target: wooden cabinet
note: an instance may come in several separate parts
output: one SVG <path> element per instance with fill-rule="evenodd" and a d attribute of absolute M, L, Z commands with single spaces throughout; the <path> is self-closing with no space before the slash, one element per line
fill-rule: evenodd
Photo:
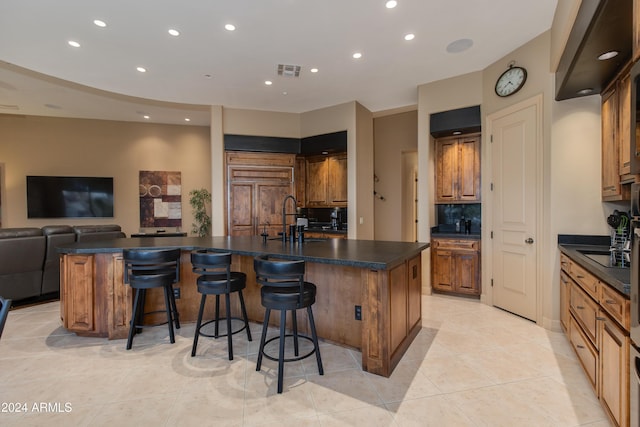
<path fill-rule="evenodd" d="M 612 320 L 602 309 L 599 316 L 600 342 L 600 400 L 605 410 L 617 426 L 629 426 L 629 338 L 625 331 Z"/>
<path fill-rule="evenodd" d="M 394 351 L 400 347 L 415 329 L 421 319 L 421 259 L 419 256 L 408 260 L 391 269 L 388 276 L 389 284 L 390 328 L 390 348 Z"/>
<path fill-rule="evenodd" d="M 306 158 L 306 174 L 305 187 L 306 207 L 343 207 L 347 206 L 348 195 L 347 194 L 347 157 L 346 152 L 328 156 L 311 156 Z"/>
<path fill-rule="evenodd" d="M 301 208 L 305 207 L 305 203 L 306 197 L 305 193 L 306 189 L 305 187 L 306 177 L 306 159 L 301 156 L 297 156 L 295 162 L 294 174 L 295 188 L 295 195 L 297 203 L 297 206 Z"/>
<path fill-rule="evenodd" d="M 633 53 L 632 55 L 633 59 L 632 63 L 640 59 L 640 0 L 633 0 Z"/>
<path fill-rule="evenodd" d="M 605 411 L 615 426 L 629 426 L 629 332 L 630 323 L 629 314 L 629 300 L 605 283 L 601 281 L 565 254 L 561 254 L 561 324 L 566 322 L 565 304 L 568 297 L 569 305 L 568 326 L 565 330 L 571 344 Z"/>
<path fill-rule="evenodd" d="M 435 199 L 436 203 L 472 202 L 480 200 L 480 134 L 456 138 L 443 138 L 435 141 L 436 177 L 436 195 Z"/>
<path fill-rule="evenodd" d="M 628 64 L 601 95 L 602 101 L 601 114 L 602 148 L 602 201 L 609 201 L 630 200 L 630 190 L 629 185 L 622 185 L 622 181 L 627 182 L 634 180 L 631 175 L 631 136 L 630 132 L 631 120 L 631 97 L 630 64 Z"/>
<path fill-rule="evenodd" d="M 480 257 L 479 240 L 471 239 L 443 239 L 437 238 L 432 240 L 432 286 L 434 290 L 470 295 L 480 295 L 481 291 L 480 280 Z"/>
<path fill-rule="evenodd" d="M 570 293 L 569 286 L 570 282 L 567 274 L 561 271 L 560 284 L 560 320 L 562 329 L 566 333 L 569 328 L 569 291 Z"/>
<path fill-rule="evenodd" d="M 227 231 L 230 236 L 237 236 L 258 235 L 266 229 L 270 236 L 275 236 L 283 230 L 282 217 L 282 204 L 286 196 L 294 193 L 294 174 L 295 156 L 287 154 L 261 153 L 244 153 L 228 152 L 227 157 Z M 293 212 L 293 203 L 287 206 L 288 212 Z"/>
<path fill-rule="evenodd" d="M 318 238 L 327 239 L 331 238 L 336 239 L 348 239 L 347 233 L 341 233 L 333 232 L 329 230 L 324 231 L 305 231 L 305 238 Z"/>

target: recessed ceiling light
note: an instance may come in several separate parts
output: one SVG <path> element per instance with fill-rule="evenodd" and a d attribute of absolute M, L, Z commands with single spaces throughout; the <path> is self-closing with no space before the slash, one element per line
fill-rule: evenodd
<path fill-rule="evenodd" d="M 190 118 L 186 118 L 184 119 L 186 122 L 190 122 L 192 120 Z"/>
<path fill-rule="evenodd" d="M 587 88 L 577 91 L 577 95 L 588 95 L 592 93 L 593 93 L 593 88 Z"/>
<path fill-rule="evenodd" d="M 602 54 L 598 56 L 598 60 L 607 60 L 616 57 L 619 53 L 618 51 L 612 50 L 614 51 L 609 51 Z"/>
<path fill-rule="evenodd" d="M 310 71 L 312 73 L 317 73 L 319 71 L 318 68 L 311 68 Z"/>
<path fill-rule="evenodd" d="M 204 74 L 204 77 L 208 79 L 211 79 L 212 77 L 212 75 L 210 74 Z"/>
<path fill-rule="evenodd" d="M 179 36 L 180 34 L 180 32 L 178 30 L 174 29 L 169 29 L 168 32 L 170 35 L 175 36 Z"/>
<path fill-rule="evenodd" d="M 415 37 L 416 36 L 412 33 L 409 33 L 404 36 L 404 40 L 409 41 L 413 40 Z"/>
<path fill-rule="evenodd" d="M 148 72 L 147 71 L 147 69 L 143 67 L 139 66 L 135 69 L 138 71 L 142 73 Z"/>
<path fill-rule="evenodd" d="M 362 56 L 363 55 L 359 52 L 357 52 L 352 55 L 352 57 L 355 59 L 360 59 Z"/>
<path fill-rule="evenodd" d="M 460 135 L 463 133 L 460 131 L 455 131 L 451 134 L 454 135 Z"/>
<path fill-rule="evenodd" d="M 397 5 L 397 1 L 393 0 L 390 0 L 385 3 L 386 8 L 387 8 L 391 9 L 396 7 Z"/>
<path fill-rule="evenodd" d="M 287 91 L 283 91 L 282 94 L 283 95 L 285 96 L 289 94 L 288 93 Z"/>
<path fill-rule="evenodd" d="M 224 28 L 229 31 L 234 31 L 236 29 L 235 25 L 231 24 L 226 24 Z"/>
<path fill-rule="evenodd" d="M 96 18 L 93 22 L 96 26 L 101 27 L 103 28 L 107 26 L 107 25 L 104 21 L 97 19 Z"/>
<path fill-rule="evenodd" d="M 322 156 L 323 155 L 327 155 L 328 153 L 328 151 L 321 151 Z"/>
<path fill-rule="evenodd" d="M 471 47 L 473 46 L 473 40 L 469 39 L 459 39 L 452 42 L 448 45 L 447 44 L 446 51 L 449 53 L 459 53 L 467 50 Z"/>
<path fill-rule="evenodd" d="M 143 115 L 143 118 L 146 119 L 150 119 L 150 116 L 148 115 Z"/>
<path fill-rule="evenodd" d="M 264 83 L 269 86 L 270 85 L 272 85 L 272 81 L 268 80 L 267 79 Z"/>
<path fill-rule="evenodd" d="M 76 48 L 80 47 L 80 44 L 78 42 L 71 40 L 67 42 L 69 43 L 68 44 L 73 47 L 77 47 Z"/>

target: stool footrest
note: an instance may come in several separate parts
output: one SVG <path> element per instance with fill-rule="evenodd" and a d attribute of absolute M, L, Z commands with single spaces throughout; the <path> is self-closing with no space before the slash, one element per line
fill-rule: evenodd
<path fill-rule="evenodd" d="M 207 334 L 201 331 L 203 327 L 216 322 L 216 318 L 208 321 L 201 324 L 197 332 L 201 336 L 212 338 L 217 338 L 224 337 L 228 336 L 228 333 L 221 334 L 215 335 Z M 231 317 L 230 320 L 235 320 L 243 322 L 242 327 L 236 330 L 231 332 L 231 335 L 234 335 L 243 331 L 248 328 L 244 325 L 244 319 L 237 317 Z M 219 320 L 221 323 L 223 320 L 225 325 L 227 320 L 228 319 L 224 318 Z"/>
<path fill-rule="evenodd" d="M 299 356 L 292 358 L 287 358 L 283 359 L 283 362 L 289 362 L 301 360 L 313 355 L 316 351 L 315 346 L 309 353 Z M 262 354 L 267 358 L 273 361 L 279 361 L 279 357 L 273 357 L 266 353 L 263 348 Z M 309 341 L 313 343 L 313 338 L 303 335 L 299 334 L 296 336 L 300 339 L 304 339 Z M 275 336 L 265 341 L 264 346 L 271 342 L 275 340 L 279 340 L 281 336 Z M 290 337 L 294 337 L 294 334 L 286 334 L 284 338 Z"/>

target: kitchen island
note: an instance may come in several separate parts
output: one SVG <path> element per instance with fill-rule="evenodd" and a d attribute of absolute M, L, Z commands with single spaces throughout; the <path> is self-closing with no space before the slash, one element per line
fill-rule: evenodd
<path fill-rule="evenodd" d="M 300 244 L 270 240 L 264 241 L 259 237 L 164 237 L 160 238 L 134 238 L 70 244 L 58 249 L 61 255 L 61 317 L 65 328 L 82 336 L 97 336 L 117 339 L 126 337 L 132 310 L 132 290 L 123 281 L 122 249 L 182 249 L 180 280 L 174 287 L 180 293 L 177 302 L 181 322 L 196 321 L 200 298 L 196 286 L 196 275 L 191 272 L 190 252 L 196 248 L 233 253 L 232 269 L 247 273 L 247 287 L 244 292 L 249 319 L 261 323 L 264 313 L 260 301 L 260 287 L 256 284 L 252 261 L 255 256 L 268 254 L 287 259 L 301 259 L 306 261 L 306 280 L 315 283 L 318 289 L 316 301 L 313 307 L 318 335 L 326 340 L 361 350 L 363 370 L 388 377 L 421 328 L 421 252 L 428 247 L 427 243 L 394 242 L 344 239 L 313 240 Z M 164 306 L 162 293 L 149 293 L 144 311 L 151 311 Z M 206 315 L 211 318 L 214 304 L 209 304 Z M 232 311 L 237 314 L 239 307 L 233 306 Z"/>

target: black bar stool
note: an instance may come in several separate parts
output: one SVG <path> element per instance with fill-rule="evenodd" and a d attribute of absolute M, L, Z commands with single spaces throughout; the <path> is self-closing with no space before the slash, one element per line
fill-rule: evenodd
<path fill-rule="evenodd" d="M 252 341 L 245 304 L 242 291 L 246 286 L 246 273 L 230 271 L 232 255 L 228 253 L 216 253 L 205 250 L 196 250 L 191 253 L 191 260 L 194 273 L 198 274 L 197 283 L 198 292 L 202 294 L 192 349 L 191 356 L 195 357 L 199 335 L 216 338 L 227 335 L 229 360 L 233 360 L 232 335 L 246 329 L 248 341 Z M 213 320 L 202 323 L 202 319 L 207 295 L 216 295 L 215 316 Z M 233 291 L 238 293 L 243 319 L 231 317 L 230 304 L 230 295 Z M 219 335 L 219 327 L 220 295 L 225 295 L 226 317 L 226 334 Z M 232 319 L 244 321 L 244 326 L 232 332 L 231 323 Z M 201 328 L 214 322 L 214 335 L 202 333 Z"/>
<path fill-rule="evenodd" d="M 5 324 L 12 301 L 11 299 L 5 299 L 1 297 L 0 298 L 0 337 L 2 336 L 2 332 Z"/>
<path fill-rule="evenodd" d="M 315 353 L 318 367 L 319 374 L 323 376 L 323 368 L 312 309 L 316 295 L 316 285 L 304 281 L 305 267 L 305 261 L 301 260 L 290 261 L 284 260 L 276 260 L 265 255 L 254 258 L 254 267 L 257 283 L 261 285 L 261 304 L 266 308 L 259 350 L 256 371 L 260 371 L 263 356 L 278 362 L 278 393 L 282 393 L 284 362 L 300 360 L 310 356 Z M 280 335 L 267 340 L 266 339 L 271 309 L 280 310 Z M 312 337 L 298 334 L 296 310 L 306 308 Z M 275 358 L 265 353 L 264 348 L 266 344 L 279 338 L 279 357 Z M 314 348 L 309 353 L 299 356 L 298 342 L 299 337 L 313 342 Z M 285 337 L 293 337 L 295 357 L 285 359 Z M 286 334 L 286 311 L 291 311 L 292 319 L 293 334 Z"/>
<path fill-rule="evenodd" d="M 175 329 L 180 329 L 178 312 L 173 291 L 173 284 L 180 280 L 180 249 L 156 250 L 125 249 L 123 253 L 124 263 L 124 282 L 129 284 L 135 291 L 134 304 L 126 348 L 128 351 L 132 346 L 133 337 L 143 326 L 159 326 L 157 325 L 144 325 L 144 316 L 163 311 L 144 312 L 145 299 L 147 290 L 153 288 L 163 288 L 168 326 L 171 343 L 175 343 L 175 339 L 173 325 L 175 321 Z"/>

